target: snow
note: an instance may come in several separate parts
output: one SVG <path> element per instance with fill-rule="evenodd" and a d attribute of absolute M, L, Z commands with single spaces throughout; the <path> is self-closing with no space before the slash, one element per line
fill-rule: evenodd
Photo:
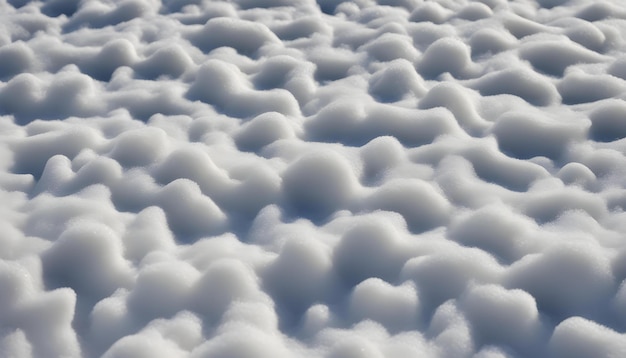
<path fill-rule="evenodd" d="M 617 0 L 302 0 L 123 0 L 0 0 L 0 357 L 30 358 L 153 357 L 300 357 L 304 358 L 389 357 L 617 357 L 626 355 L 626 156 L 626 6 Z"/>

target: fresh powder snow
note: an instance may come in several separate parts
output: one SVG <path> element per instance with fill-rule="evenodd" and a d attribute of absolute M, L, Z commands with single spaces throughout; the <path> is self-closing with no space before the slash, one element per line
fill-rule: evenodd
<path fill-rule="evenodd" d="M 401 358 L 408 357 L 443 358 L 626 358 L 626 1 L 611 0 L 0 0 L 0 358 Z"/>

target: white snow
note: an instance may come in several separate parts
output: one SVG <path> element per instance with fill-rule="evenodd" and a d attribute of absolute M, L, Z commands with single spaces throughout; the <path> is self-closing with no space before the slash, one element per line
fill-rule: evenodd
<path fill-rule="evenodd" d="M 626 357 L 626 4 L 619 0 L 55 0 L 0 0 L 0 357 L 22 358 L 163 357 L 174 358 L 541 357 Z"/>

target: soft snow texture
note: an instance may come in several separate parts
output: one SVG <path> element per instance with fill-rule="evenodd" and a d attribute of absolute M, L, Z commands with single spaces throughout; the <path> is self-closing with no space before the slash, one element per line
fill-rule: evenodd
<path fill-rule="evenodd" d="M 626 77 L 626 4 L 620 0 L 223 0 L 52 0 L 48 1 L 0 0 L 0 357 L 267 358 L 482 357 L 626 357 Z"/>

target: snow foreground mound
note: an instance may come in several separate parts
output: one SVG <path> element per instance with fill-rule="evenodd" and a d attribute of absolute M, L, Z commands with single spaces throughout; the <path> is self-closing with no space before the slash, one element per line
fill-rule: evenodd
<path fill-rule="evenodd" d="M 617 0 L 381 0 L 77 1 L 0 0 L 0 315 L 0 357 L 330 358 L 363 357 L 621 357 L 626 353 L 626 5 Z"/>

